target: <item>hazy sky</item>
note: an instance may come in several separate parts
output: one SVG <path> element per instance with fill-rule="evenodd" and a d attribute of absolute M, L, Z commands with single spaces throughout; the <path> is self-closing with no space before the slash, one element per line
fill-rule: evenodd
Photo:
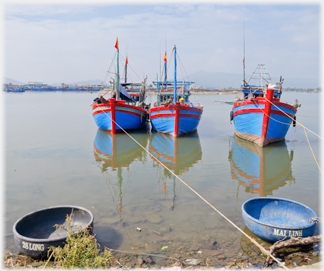
<path fill-rule="evenodd" d="M 293 77 L 315 79 L 319 77 L 320 59 L 320 5 L 315 2 L 311 4 L 295 3 L 258 5 L 253 3 L 241 3 L 223 4 L 219 2 L 187 2 L 175 4 L 154 4 L 144 3 L 135 5 L 130 3 L 118 4 L 81 4 L 84 2 L 64 4 L 29 4 L 17 3 L 11 4 L 7 1 L 3 8 L 3 36 L 4 76 L 23 82 L 38 81 L 49 83 L 71 82 L 83 80 L 99 79 L 103 80 L 115 54 L 115 41 L 118 36 L 122 64 L 127 55 L 131 69 L 135 71 L 138 77 L 134 77 L 132 81 L 138 81 L 148 74 L 148 83 L 155 79 L 160 70 L 160 66 L 165 49 L 169 59 L 175 44 L 186 75 L 200 71 L 233 73 L 242 74 L 243 45 L 243 25 L 245 21 L 245 40 L 246 74 L 248 78 L 259 63 L 265 64 L 272 77 Z M 173 62 L 171 62 L 169 78 L 173 78 Z"/>

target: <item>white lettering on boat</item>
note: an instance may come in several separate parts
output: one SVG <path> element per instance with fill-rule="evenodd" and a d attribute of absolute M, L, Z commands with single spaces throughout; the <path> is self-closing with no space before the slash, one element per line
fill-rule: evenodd
<path fill-rule="evenodd" d="M 286 230 L 274 229 L 274 230 L 273 234 L 279 236 L 284 236 L 297 237 L 301 237 L 302 235 L 302 230 L 296 231 Z"/>
<path fill-rule="evenodd" d="M 44 251 L 44 244 L 36 244 L 30 243 L 23 241 L 22 242 L 22 247 L 27 250 L 40 251 Z"/>

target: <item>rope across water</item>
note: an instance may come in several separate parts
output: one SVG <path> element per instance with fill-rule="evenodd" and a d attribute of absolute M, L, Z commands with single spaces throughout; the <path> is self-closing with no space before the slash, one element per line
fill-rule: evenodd
<path fill-rule="evenodd" d="M 286 269 L 286 270 L 290 270 L 285 266 L 273 256 L 263 247 L 256 241 L 242 230 L 223 214 L 218 210 L 203 197 L 185 182 L 177 175 L 173 172 L 159 160 L 155 157 L 143 146 L 138 142 L 128 133 L 116 122 L 110 118 L 110 117 L 106 112 L 102 111 L 104 113 L 127 135 L 137 144 L 146 152 L 150 155 L 150 157 L 156 161 L 161 165 L 188 188 L 208 205 L 225 219 L 234 227 L 244 235 L 254 244 L 261 250 L 261 252 L 272 258 L 272 259 L 278 263 L 278 265 Z"/>
<path fill-rule="evenodd" d="M 323 138 L 321 137 L 309 129 L 304 126 L 304 125 L 299 122 L 298 122 L 295 120 L 298 125 L 303 127 L 308 144 L 312 153 L 314 159 L 319 169 L 320 173 L 322 173 L 321 170 L 319 163 L 318 163 L 312 148 L 309 141 L 306 131 L 306 129 L 312 133 L 317 136 L 321 139 Z M 294 121 L 294 119 L 289 115 L 285 112 L 282 110 L 277 106 L 265 97 L 263 97 L 280 111 L 286 115 L 286 116 Z M 283 124 L 289 125 L 290 124 L 279 122 L 281 121 L 276 120 L 272 118 L 268 115 L 260 108 L 259 109 L 270 118 L 273 120 Z"/>

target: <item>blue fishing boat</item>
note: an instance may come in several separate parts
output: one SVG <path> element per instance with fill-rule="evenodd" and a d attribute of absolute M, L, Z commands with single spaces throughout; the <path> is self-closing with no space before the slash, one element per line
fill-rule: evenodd
<path fill-rule="evenodd" d="M 17 85 L 16 85 L 9 84 L 5 86 L 5 91 L 8 92 L 26 92 L 24 91 L 26 90 L 21 87 Z"/>
<path fill-rule="evenodd" d="M 40 82 L 28 82 L 27 86 L 26 86 L 29 90 L 34 91 L 49 91 L 50 89 L 50 85 L 49 87 L 46 83 Z"/>
<path fill-rule="evenodd" d="M 198 134 L 197 132 L 191 134 L 184 138 L 175 138 L 167 134 L 153 133 L 151 138 L 149 147 L 151 154 L 155 157 L 165 165 L 177 175 L 181 175 L 185 172 L 188 172 L 190 168 L 199 161 L 201 160 L 202 156 L 202 151 Z"/>
<path fill-rule="evenodd" d="M 293 150 L 289 154 L 286 143 L 283 141 L 277 142 L 265 147 L 261 147 L 253 143 L 235 136 L 234 136 L 229 154 L 229 159 L 231 170 L 231 175 L 232 179 L 237 181 L 239 185 L 245 188 L 245 192 L 253 194 L 257 194 L 261 197 L 268 196 L 272 196 L 274 191 L 288 184 L 289 186 L 295 183 L 295 179 L 292 175 L 292 171 L 291 166 L 293 158 Z"/>
<path fill-rule="evenodd" d="M 52 91 L 57 91 L 57 87 L 55 86 L 49 86 L 49 90 Z"/>
<path fill-rule="evenodd" d="M 243 203 L 242 208 L 242 214 L 244 222 L 251 232 L 263 239 L 273 242 L 285 239 L 289 239 L 292 237 L 307 237 L 312 236 L 315 230 L 317 222 L 317 215 L 311 208 L 301 203 L 288 199 L 273 197 L 263 197 L 257 198 L 250 199 Z"/>
<path fill-rule="evenodd" d="M 164 81 L 153 81 L 157 88 L 157 101 L 152 108 L 149 109 L 149 115 L 152 127 L 157 132 L 169 134 L 176 137 L 196 131 L 200 121 L 203 111 L 203 107 L 200 105 L 195 105 L 189 101 L 189 97 L 191 94 L 189 88 L 195 82 L 185 81 L 177 81 L 177 60 L 176 45 L 173 49 L 174 57 L 174 81 L 167 81 L 166 63 L 167 65 L 166 54 L 164 58 L 165 76 Z"/>
<path fill-rule="evenodd" d="M 130 131 L 139 129 L 146 127 L 148 118 L 148 111 L 149 106 L 144 103 L 146 97 L 145 86 L 145 80 L 141 83 L 141 87 L 139 91 L 138 100 L 136 100 L 129 94 L 124 86 L 130 86 L 127 82 L 124 85 L 120 84 L 119 65 L 119 56 L 118 37 L 115 46 L 117 50 L 117 62 L 116 81 L 113 82 L 114 93 L 111 98 L 107 100 L 101 96 L 95 99 L 92 106 L 92 114 L 97 126 L 101 129 L 111 131 L 113 134 L 122 132 L 123 130 Z"/>
<path fill-rule="evenodd" d="M 243 79 L 242 94 L 243 92 L 243 99 L 236 98 L 229 118 L 234 121 L 235 133 L 236 135 L 246 140 L 251 141 L 263 147 L 270 143 L 284 140 L 289 128 L 292 123 L 295 127 L 297 107 L 299 106 L 297 99 L 293 105 L 279 101 L 281 100 L 283 79 L 280 76 L 280 83 L 273 84 L 272 80 L 264 64 L 259 64 L 247 84 Z M 262 84 L 256 85 L 248 85 L 251 79 L 256 79 L 260 78 Z M 258 76 L 255 78 L 252 76 Z"/>

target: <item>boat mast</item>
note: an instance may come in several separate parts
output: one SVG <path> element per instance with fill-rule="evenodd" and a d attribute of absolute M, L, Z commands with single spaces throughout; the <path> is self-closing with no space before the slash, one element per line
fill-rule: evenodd
<path fill-rule="evenodd" d="M 164 77 L 165 89 L 166 89 L 167 74 L 167 54 L 165 50 L 164 61 L 164 69 L 165 79 Z"/>
<path fill-rule="evenodd" d="M 117 69 L 116 73 L 117 77 L 116 84 L 116 100 L 119 100 L 119 51 L 118 42 L 118 38 L 117 36 L 115 47 L 117 50 Z"/>
<path fill-rule="evenodd" d="M 176 100 L 177 96 L 177 85 L 176 70 L 176 47 L 174 44 L 174 104 L 176 104 L 177 98 Z"/>
<path fill-rule="evenodd" d="M 125 67 L 125 83 L 127 83 L 127 69 L 128 59 L 126 56 Z"/>
<path fill-rule="evenodd" d="M 245 23 L 244 21 L 243 28 L 243 84 L 244 88 L 246 86 L 245 75 Z"/>

